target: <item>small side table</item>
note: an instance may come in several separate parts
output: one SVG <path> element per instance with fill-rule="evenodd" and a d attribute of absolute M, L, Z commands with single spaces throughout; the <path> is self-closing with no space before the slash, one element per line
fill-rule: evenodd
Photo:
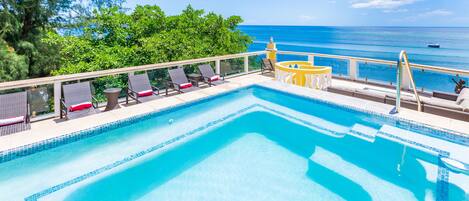
<path fill-rule="evenodd" d="M 190 73 L 192 74 L 188 74 L 187 76 L 189 80 L 195 82 L 195 84 L 198 88 L 199 84 L 198 83 L 202 81 L 203 81 L 203 77 L 199 74 L 195 73 Z"/>
<path fill-rule="evenodd" d="M 105 95 L 107 98 L 107 103 L 106 107 L 104 111 L 109 111 L 111 110 L 120 108 L 119 104 L 118 103 L 118 98 L 122 89 L 120 88 L 108 88 L 103 91 Z"/>

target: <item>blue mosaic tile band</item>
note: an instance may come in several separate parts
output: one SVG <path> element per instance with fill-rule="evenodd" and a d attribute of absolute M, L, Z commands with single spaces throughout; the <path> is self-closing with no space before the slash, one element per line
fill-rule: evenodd
<path fill-rule="evenodd" d="M 420 147 L 434 152 L 438 153 L 440 157 L 449 157 L 449 152 L 443 150 L 430 146 L 417 142 L 404 139 L 395 135 L 391 134 L 381 131 L 379 131 L 379 134 L 383 135 L 396 140 L 403 142 Z"/>
<path fill-rule="evenodd" d="M 441 156 L 438 160 L 438 172 L 436 188 L 437 188 L 436 191 L 437 192 L 436 199 L 438 201 L 448 201 L 449 189 L 449 171 L 446 167 L 441 160 Z"/>
<path fill-rule="evenodd" d="M 361 133 L 362 132 L 358 132 L 354 130 L 350 130 L 349 132 L 362 137 L 367 139 L 371 141 L 372 141 L 376 138 L 375 137 Z"/>

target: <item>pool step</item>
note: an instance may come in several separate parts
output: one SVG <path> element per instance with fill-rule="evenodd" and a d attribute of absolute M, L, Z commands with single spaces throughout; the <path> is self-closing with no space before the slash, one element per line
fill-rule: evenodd
<path fill-rule="evenodd" d="M 352 127 L 348 133 L 350 135 L 364 140 L 370 142 L 374 142 L 376 136 L 378 132 L 378 130 L 374 128 L 370 127 L 360 124 L 357 123 Z"/>
<path fill-rule="evenodd" d="M 469 164 L 469 157 L 467 157 L 467 153 L 469 153 L 469 147 L 468 147 L 441 139 L 422 134 L 388 125 L 383 125 L 378 133 L 379 137 L 385 138 L 405 145 L 417 149 L 424 151 L 431 154 L 438 155 L 446 155 L 446 153 L 450 155 L 452 159 L 459 161 L 466 164 Z"/>
<path fill-rule="evenodd" d="M 433 144 L 431 143 L 435 140 L 431 137 L 416 133 L 415 132 L 403 129 L 388 125 L 384 125 L 380 128 L 379 132 L 379 136 L 383 138 L 387 139 L 391 141 L 397 142 L 406 146 L 412 147 L 416 149 L 421 150 L 434 155 L 439 155 L 438 150 L 436 150 L 431 146 L 424 146 L 426 145 Z"/>

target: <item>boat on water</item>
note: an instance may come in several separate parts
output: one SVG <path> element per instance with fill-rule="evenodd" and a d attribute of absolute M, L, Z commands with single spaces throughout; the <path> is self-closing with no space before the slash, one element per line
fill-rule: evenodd
<path fill-rule="evenodd" d="M 440 44 L 436 43 L 433 43 L 426 45 L 431 48 L 440 48 Z"/>

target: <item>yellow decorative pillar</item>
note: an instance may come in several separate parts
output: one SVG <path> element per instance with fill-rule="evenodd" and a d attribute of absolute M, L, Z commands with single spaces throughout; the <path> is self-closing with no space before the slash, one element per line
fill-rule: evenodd
<path fill-rule="evenodd" d="M 276 44 L 275 44 L 272 36 L 270 39 L 270 41 L 267 45 L 266 52 L 267 50 L 267 59 L 269 59 L 275 62 L 277 61 L 277 59 L 276 55 L 277 51 Z"/>

